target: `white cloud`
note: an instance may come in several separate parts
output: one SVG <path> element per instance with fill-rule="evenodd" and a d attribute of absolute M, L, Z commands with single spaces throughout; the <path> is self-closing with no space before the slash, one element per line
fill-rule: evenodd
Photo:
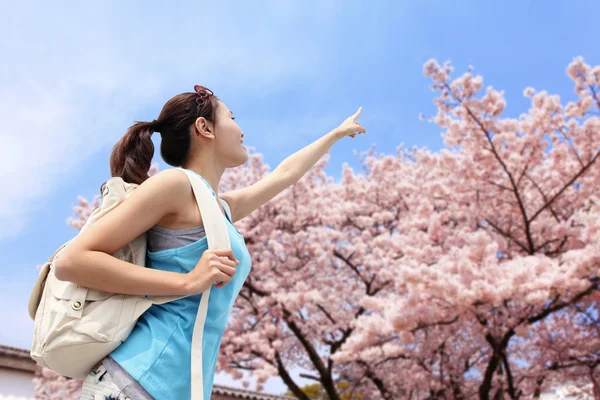
<path fill-rule="evenodd" d="M 0 28 L 0 36 L 8 39 L 0 44 L 0 51 L 6 61 L 0 67 L 0 172 L 4 190 L 0 200 L 0 239 L 17 236 L 28 223 L 27 217 L 30 212 L 45 205 L 44 199 L 56 191 L 76 166 L 100 148 L 115 143 L 133 121 L 156 116 L 166 100 L 178 92 L 189 90 L 197 83 L 217 86 L 233 95 L 270 90 L 289 80 L 296 81 L 313 77 L 322 65 L 327 49 L 326 28 L 305 30 L 299 38 L 296 31 L 306 19 L 327 18 L 333 11 L 332 5 L 316 9 L 278 6 L 254 11 L 256 19 L 243 12 L 233 13 L 227 9 L 199 7 L 184 9 L 151 9 L 146 6 L 103 3 L 102 7 L 84 5 L 68 10 L 43 4 L 32 7 L 26 4 L 13 4 L 9 23 Z"/>

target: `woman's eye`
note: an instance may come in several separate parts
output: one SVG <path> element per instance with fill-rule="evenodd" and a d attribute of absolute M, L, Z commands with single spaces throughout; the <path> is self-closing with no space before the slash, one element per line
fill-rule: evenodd
<path fill-rule="evenodd" d="M 232 116 L 232 119 L 235 120 L 236 118 Z"/>

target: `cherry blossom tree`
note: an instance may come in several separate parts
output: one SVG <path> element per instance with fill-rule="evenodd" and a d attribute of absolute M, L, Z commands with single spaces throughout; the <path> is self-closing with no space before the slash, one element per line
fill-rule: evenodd
<path fill-rule="evenodd" d="M 382 368 L 386 365 L 411 374 L 387 376 L 406 380 L 403 390 L 423 396 L 464 398 L 476 395 L 480 398 L 539 396 L 543 388 L 572 381 L 582 386 L 590 382 L 598 393 L 600 349 L 598 322 L 599 263 L 597 194 L 600 171 L 597 161 L 600 151 L 600 119 L 595 115 L 600 107 L 597 91 L 600 83 L 600 67 L 591 68 L 578 58 L 568 66 L 578 99 L 562 107 L 558 96 L 527 88 L 524 94 L 531 98 L 531 109 L 517 118 L 501 117 L 506 104 L 502 93 L 489 87 L 482 96 L 483 79 L 468 72 L 452 81 L 452 65 L 429 61 L 423 69 L 439 95 L 435 100 L 439 113 L 431 120 L 445 129 L 444 140 L 448 148 L 436 154 L 418 150 L 413 156 L 415 167 L 409 178 L 412 187 L 385 191 L 402 193 L 397 205 L 405 208 L 394 231 L 383 229 L 393 247 L 388 258 L 399 257 L 389 270 L 395 277 L 395 289 L 378 296 L 365 296 L 361 304 L 373 314 L 358 317 L 355 333 L 333 359 L 339 362 L 359 361 Z M 373 220 L 367 226 L 380 226 L 382 221 Z"/>
<path fill-rule="evenodd" d="M 67 378 L 47 368 L 43 368 L 38 372 L 36 373 L 33 379 L 34 383 L 35 399 L 46 400 L 71 400 L 79 399 L 81 390 L 82 380 Z"/>

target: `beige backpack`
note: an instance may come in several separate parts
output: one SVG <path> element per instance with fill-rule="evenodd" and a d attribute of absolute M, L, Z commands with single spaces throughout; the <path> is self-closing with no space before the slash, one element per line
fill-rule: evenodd
<path fill-rule="evenodd" d="M 186 296 L 151 297 L 104 292 L 80 286 L 75 283 L 57 280 L 54 273 L 53 262 L 59 258 L 62 250 L 69 245 L 70 241 L 59 248 L 42 267 L 30 297 L 28 308 L 31 318 L 35 321 L 31 357 L 40 365 L 70 378 L 84 379 L 98 362 L 118 347 L 129 335 L 138 319 L 150 306 L 175 300 Z M 186 173 L 191 184 L 204 224 L 209 249 L 231 249 L 227 227 L 220 208 L 208 185 L 192 172 L 178 167 Z M 202 364 L 202 335 L 207 312 L 210 288 L 202 294 L 192 339 L 192 400 L 203 399 Z M 103 188 L 101 205 L 95 209 L 83 227 L 81 232 L 119 205 L 138 185 L 127 183 L 117 177 L 107 181 Z M 147 242 L 145 233 L 117 252 L 114 256 L 141 266 L 145 265 Z"/>

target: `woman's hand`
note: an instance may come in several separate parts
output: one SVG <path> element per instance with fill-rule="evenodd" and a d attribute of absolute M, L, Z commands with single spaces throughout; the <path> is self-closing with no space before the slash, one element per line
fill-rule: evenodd
<path fill-rule="evenodd" d="M 339 127 L 334 130 L 338 139 L 340 139 L 346 136 L 354 138 L 358 132 L 358 134 L 362 133 L 366 133 L 366 129 L 363 127 L 356 121 L 360 115 L 363 107 L 359 107 L 358 111 L 353 115 L 346 119 Z"/>
<path fill-rule="evenodd" d="M 206 249 L 194 269 L 183 275 L 185 281 L 184 290 L 184 295 L 194 295 L 202 293 L 216 283 L 215 287 L 220 288 L 228 284 L 233 278 L 236 272 L 236 268 L 240 262 L 235 257 L 231 249 Z"/>

